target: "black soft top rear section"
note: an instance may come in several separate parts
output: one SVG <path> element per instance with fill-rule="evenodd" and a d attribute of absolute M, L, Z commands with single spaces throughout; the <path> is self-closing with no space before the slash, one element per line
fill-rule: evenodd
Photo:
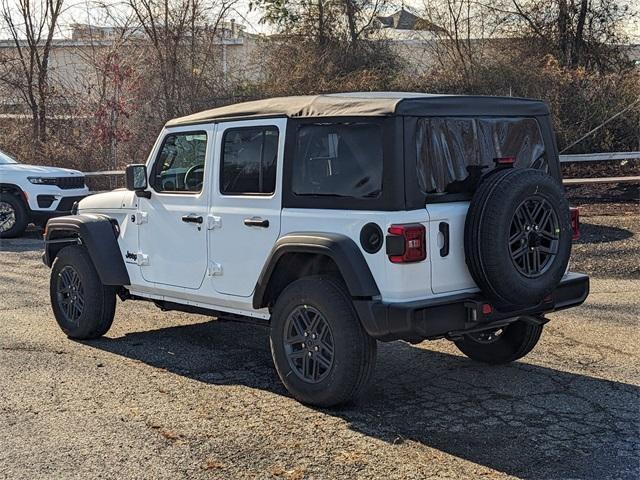
<path fill-rule="evenodd" d="M 508 97 L 474 96 L 435 96 L 426 98 L 405 98 L 396 106 L 396 114 L 406 116 L 515 116 L 540 116 L 549 115 L 548 107 L 541 101 L 529 99 Z"/>
<path fill-rule="evenodd" d="M 235 104 L 204 111 L 168 121 L 166 127 L 195 124 L 214 121 L 244 118 L 277 117 L 300 118 L 359 117 L 419 116 L 444 116 L 467 115 L 502 116 L 518 115 L 523 116 L 542 116 L 550 114 L 548 108 L 542 101 L 530 99 L 509 97 L 448 95 L 404 92 L 358 92 L 352 93 L 280 97 Z"/>

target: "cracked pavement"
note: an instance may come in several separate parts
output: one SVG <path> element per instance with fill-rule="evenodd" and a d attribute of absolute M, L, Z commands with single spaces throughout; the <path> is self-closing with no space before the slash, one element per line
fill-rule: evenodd
<path fill-rule="evenodd" d="M 638 360 L 640 296 L 639 217 L 583 217 L 585 238 L 574 248 L 573 268 L 592 274 L 592 293 L 583 307 L 553 314 L 536 349 L 524 359 L 509 366 L 490 367 L 471 362 L 444 340 L 413 345 L 398 342 L 379 345 L 376 375 L 363 403 L 336 411 L 307 408 L 290 399 L 278 380 L 271 361 L 266 328 L 179 313 L 162 312 L 148 303 L 119 301 L 114 326 L 103 340 L 76 343 L 65 338 L 55 324 L 48 301 L 48 269 L 40 262 L 41 243 L 38 232 L 0 244 L 0 478 L 407 478 L 635 479 L 640 477 L 640 364 Z"/>

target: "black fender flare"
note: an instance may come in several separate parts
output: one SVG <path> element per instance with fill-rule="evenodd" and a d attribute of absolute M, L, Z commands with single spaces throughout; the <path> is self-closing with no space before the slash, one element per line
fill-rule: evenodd
<path fill-rule="evenodd" d="M 258 279 L 253 297 L 253 308 L 258 309 L 267 306 L 265 297 L 270 280 L 280 259 L 289 253 L 309 253 L 323 255 L 332 259 L 337 266 L 352 297 L 365 298 L 371 298 L 381 295 L 367 263 L 361 251 L 354 241 L 346 235 L 334 233 L 314 232 L 293 232 L 280 237 L 272 249 Z"/>
<path fill-rule="evenodd" d="M 113 219 L 105 215 L 95 214 L 82 214 L 57 217 L 48 221 L 44 236 L 45 248 L 43 260 L 46 265 L 51 267 L 58 250 L 66 244 L 80 243 L 85 246 L 103 284 L 117 286 L 130 285 L 130 280 L 117 240 L 117 235 Z"/>

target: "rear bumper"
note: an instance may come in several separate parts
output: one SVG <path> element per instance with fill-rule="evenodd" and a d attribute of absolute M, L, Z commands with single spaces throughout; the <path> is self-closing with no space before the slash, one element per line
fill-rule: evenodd
<path fill-rule="evenodd" d="M 412 342 L 445 337 L 455 338 L 471 331 L 476 331 L 503 326 L 516 320 L 520 317 L 538 317 L 542 315 L 582 304 L 589 294 L 589 276 L 577 273 L 568 273 L 555 290 L 539 304 L 531 307 L 511 310 L 499 310 L 492 308 L 490 313 L 483 313 L 483 306 L 489 302 L 479 294 L 460 294 L 412 302 L 398 303 L 386 303 L 375 300 L 355 300 L 354 304 L 364 327 L 368 334 L 377 339 L 387 341 L 402 339 Z"/>

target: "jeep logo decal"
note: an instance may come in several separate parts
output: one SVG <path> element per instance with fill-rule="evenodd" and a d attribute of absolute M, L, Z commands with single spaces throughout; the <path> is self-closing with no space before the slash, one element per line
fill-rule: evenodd
<path fill-rule="evenodd" d="M 125 259 L 129 259 L 135 261 L 137 260 L 137 254 L 129 251 L 127 251 L 125 257 Z"/>

